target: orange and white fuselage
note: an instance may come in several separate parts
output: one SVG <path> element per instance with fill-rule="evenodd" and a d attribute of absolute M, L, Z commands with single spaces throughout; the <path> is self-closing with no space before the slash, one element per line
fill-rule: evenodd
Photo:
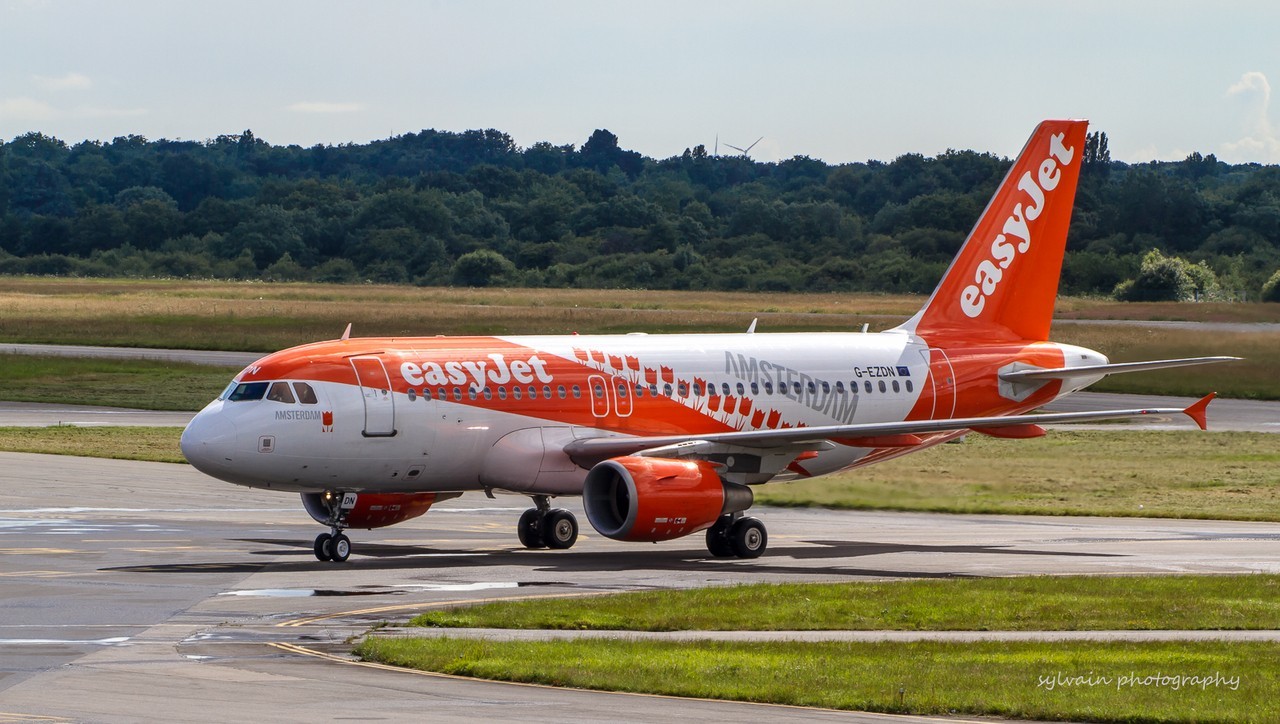
<path fill-rule="evenodd" d="M 269 355 L 243 371 L 227 396 L 211 403 L 191 429 L 203 438 L 199 453 L 187 448 L 189 458 L 207 472 L 243 485 L 293 491 L 434 492 L 492 489 L 531 494 L 578 495 L 586 472 L 562 448 L 572 440 L 608 434 L 666 436 L 1001 415 L 1034 409 L 1069 391 L 1050 383 L 1023 397 L 996 377 L 997 370 L 1017 366 L 1046 369 L 1107 362 L 1099 353 L 1055 343 L 1002 344 L 946 351 L 904 331 L 873 334 L 723 334 L 351 339 L 307 345 Z M 876 448 L 839 445 L 789 466 L 791 475 L 819 475 L 899 454 L 918 446 Z M 306 383 L 316 394 L 316 402 L 304 403 L 297 391 L 265 400 L 272 384 Z M 228 399 L 236 386 L 267 383 L 261 400 Z M 953 435 L 933 433 L 934 442 Z"/>
<path fill-rule="evenodd" d="M 240 485 L 301 492 L 306 511 L 333 531 L 316 539 L 316 555 L 323 560 L 345 560 L 350 548 L 342 529 L 389 525 L 421 514 L 441 497 L 479 490 L 530 495 L 537 505 L 523 516 L 517 529 L 525 546 L 568 548 L 578 536 L 573 514 L 548 507 L 550 497 L 580 494 L 595 530 L 615 540 L 660 541 L 705 530 L 712 554 L 754 557 L 764 550 L 766 536 L 761 522 L 744 516 L 756 484 L 798 476 L 816 476 L 913 452 L 972 431 L 1013 439 L 1043 435 L 1042 423 L 1119 418 L 1172 410 L 1125 410 L 1028 416 L 1030 411 L 1112 373 L 1200 363 L 1211 360 L 1167 360 L 1114 366 L 1099 352 L 1047 341 L 1084 143 L 1085 121 L 1046 121 L 1036 129 L 926 305 L 905 324 L 883 333 L 753 333 L 731 334 L 348 338 L 306 345 L 268 355 L 240 373 L 224 393 L 195 417 L 182 437 L 182 450 L 193 465 L 209 474 Z M 1203 425 L 1205 400 L 1185 411 Z"/>

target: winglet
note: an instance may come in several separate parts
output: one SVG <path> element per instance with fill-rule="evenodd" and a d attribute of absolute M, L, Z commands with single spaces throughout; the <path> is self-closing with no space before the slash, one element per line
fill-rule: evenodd
<path fill-rule="evenodd" d="M 1206 414 L 1209 403 L 1216 397 L 1216 393 L 1210 393 L 1193 404 L 1184 409 L 1183 412 L 1194 420 L 1201 430 L 1207 430 L 1207 421 Z"/>

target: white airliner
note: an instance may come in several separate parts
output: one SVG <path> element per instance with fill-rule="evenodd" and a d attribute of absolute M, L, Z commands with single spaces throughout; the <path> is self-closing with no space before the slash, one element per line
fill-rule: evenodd
<path fill-rule="evenodd" d="M 602 535 L 620 541 L 663 541 L 704 531 L 712 556 L 755 558 L 766 549 L 767 535 L 761 521 L 743 514 L 753 503 L 752 487 L 769 481 L 822 475 L 919 451 L 972 431 L 1009 439 L 1041 436 L 1044 424 L 1187 413 L 1203 428 L 1210 395 L 1188 408 L 1027 414 L 1110 374 L 1234 359 L 1221 357 L 1114 364 L 1097 351 L 1047 341 L 1085 138 L 1086 121 L 1046 121 L 1037 127 L 928 302 L 908 322 L 882 333 L 753 333 L 660 335 L 349 338 L 306 345 L 268 355 L 242 371 L 186 428 L 180 445 L 191 465 L 212 476 L 240 485 L 301 493 L 304 510 L 330 530 L 316 537 L 314 551 L 319 560 L 346 561 L 352 548 L 343 530 L 391 525 L 424 514 L 433 503 L 471 491 L 525 494 L 534 501 L 516 525 L 520 542 L 529 548 L 570 548 L 579 534 L 575 516 L 548 504 L 553 497 L 582 495 L 590 523 Z"/>

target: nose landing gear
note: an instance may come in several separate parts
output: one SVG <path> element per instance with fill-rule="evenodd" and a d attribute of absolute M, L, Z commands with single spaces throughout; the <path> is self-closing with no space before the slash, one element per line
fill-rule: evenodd
<path fill-rule="evenodd" d="M 351 541 L 342 532 L 345 527 L 347 514 L 355 505 L 356 495 L 348 493 L 325 493 L 324 502 L 330 513 L 326 524 L 330 526 L 330 532 L 317 535 L 313 545 L 313 551 L 318 561 L 346 562 L 351 554 Z"/>
<path fill-rule="evenodd" d="M 313 548 L 316 558 L 321 561 L 344 562 L 348 560 L 351 550 L 351 543 L 348 537 L 341 533 L 340 529 L 335 527 L 332 533 L 322 533 L 316 537 Z"/>

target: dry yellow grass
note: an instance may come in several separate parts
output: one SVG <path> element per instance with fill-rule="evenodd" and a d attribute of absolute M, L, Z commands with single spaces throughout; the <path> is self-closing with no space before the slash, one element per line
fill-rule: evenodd
<path fill-rule="evenodd" d="M 416 336 L 420 335 L 741 331 L 758 317 L 760 331 L 854 331 L 866 324 L 878 331 L 902 322 L 923 303 L 922 297 L 863 294 L 774 294 L 621 290 L 535 289 L 461 289 L 374 285 L 280 284 L 241 282 L 28 278 L 0 278 L 0 341 L 267 351 L 339 336 L 348 322 L 357 336 Z M 1205 334 L 1183 329 L 1143 329 L 1064 324 L 1055 326 L 1054 338 L 1100 350 L 1117 361 L 1200 355 L 1230 354 L 1249 358 L 1245 363 L 1205 371 L 1189 370 L 1111 378 L 1100 389 L 1191 395 L 1215 390 L 1227 396 L 1280 399 L 1280 333 Z M 1064 299 L 1058 303 L 1062 316 L 1119 318 L 1138 310 L 1163 318 L 1206 318 L 1236 321 L 1280 321 L 1280 304 L 1130 305 L 1095 299 Z"/>

